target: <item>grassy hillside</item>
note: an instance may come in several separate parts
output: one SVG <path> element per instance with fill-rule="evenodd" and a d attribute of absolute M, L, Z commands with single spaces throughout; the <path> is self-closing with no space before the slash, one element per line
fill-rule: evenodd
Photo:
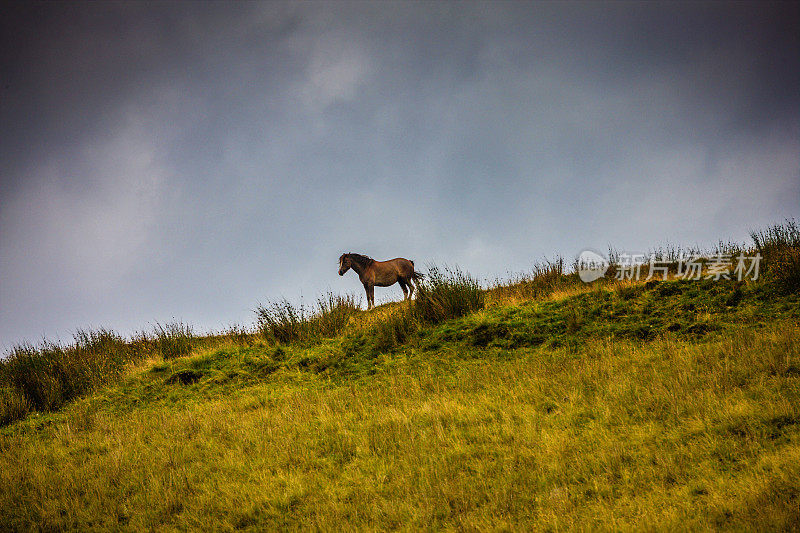
<path fill-rule="evenodd" d="M 259 307 L 259 331 L 235 328 L 223 335 L 198 339 L 182 324 L 131 341 L 86 334 L 70 346 L 21 347 L 0 369 L 6 407 L 16 405 L 23 418 L 0 428 L 0 529 L 353 529 L 431 528 L 464 529 L 795 529 L 800 521 L 800 295 L 796 284 L 798 243 L 785 238 L 753 245 L 769 259 L 760 280 L 751 283 L 723 280 L 580 283 L 558 263 L 542 265 L 532 275 L 483 291 L 467 274 L 434 270 L 416 302 L 388 304 L 369 312 L 359 311 L 352 300 L 329 295 L 308 312 L 282 302 Z M 33 391 L 58 390 L 81 374 L 88 384 L 64 400 L 34 406 Z M 22 380 L 24 368 L 45 368 L 35 384 Z M 76 369 L 109 367 L 106 377 Z"/>

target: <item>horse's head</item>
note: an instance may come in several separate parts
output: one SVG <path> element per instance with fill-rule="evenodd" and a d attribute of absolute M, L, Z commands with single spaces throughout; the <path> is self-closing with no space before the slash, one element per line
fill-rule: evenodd
<path fill-rule="evenodd" d="M 342 254 L 339 259 L 339 270 L 338 272 L 341 277 L 347 272 L 347 270 L 351 268 L 351 260 L 348 254 Z"/>

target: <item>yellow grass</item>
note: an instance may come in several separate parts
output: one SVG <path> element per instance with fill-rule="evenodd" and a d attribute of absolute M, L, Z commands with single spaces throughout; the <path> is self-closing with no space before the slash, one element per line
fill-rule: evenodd
<path fill-rule="evenodd" d="M 798 325 L 784 324 L 761 331 L 742 330 L 714 343 L 695 344 L 667 338 L 647 344 L 598 340 L 576 351 L 533 349 L 449 362 L 445 352 L 437 360 L 399 353 L 394 365 L 370 378 L 336 381 L 287 368 L 261 383 L 216 394 L 186 387 L 183 401 L 119 405 L 120 390 L 78 401 L 62 413 L 38 416 L 5 429 L 0 436 L 0 529 L 160 530 L 301 529 L 550 529 L 659 530 L 724 528 L 785 529 L 797 525 L 800 470 L 800 394 L 797 375 L 787 369 L 798 367 Z"/>

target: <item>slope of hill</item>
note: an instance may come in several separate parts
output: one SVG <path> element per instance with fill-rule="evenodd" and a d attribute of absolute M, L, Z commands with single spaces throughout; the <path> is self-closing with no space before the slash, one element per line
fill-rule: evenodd
<path fill-rule="evenodd" d="M 526 281 L 482 292 L 465 277 L 456 280 L 467 306 L 437 317 L 419 311 L 424 302 L 388 304 L 366 313 L 349 309 L 328 335 L 314 335 L 314 316 L 301 319 L 284 342 L 276 342 L 273 320 L 261 334 L 242 332 L 196 341 L 188 355 L 165 358 L 153 352 L 139 359 L 119 379 L 52 412 L 36 412 L 0 430 L 0 529 L 362 529 L 422 528 L 495 529 L 793 529 L 800 520 L 800 295 L 773 277 L 754 283 L 719 280 L 579 284 L 573 277 L 555 271 Z"/>

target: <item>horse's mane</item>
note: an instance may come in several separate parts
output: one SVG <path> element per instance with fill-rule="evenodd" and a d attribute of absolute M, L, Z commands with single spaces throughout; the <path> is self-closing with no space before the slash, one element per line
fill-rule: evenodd
<path fill-rule="evenodd" d="M 363 255 L 355 253 L 347 253 L 343 255 L 349 257 L 353 261 L 364 267 L 368 266 L 376 260 L 368 256 Z"/>

